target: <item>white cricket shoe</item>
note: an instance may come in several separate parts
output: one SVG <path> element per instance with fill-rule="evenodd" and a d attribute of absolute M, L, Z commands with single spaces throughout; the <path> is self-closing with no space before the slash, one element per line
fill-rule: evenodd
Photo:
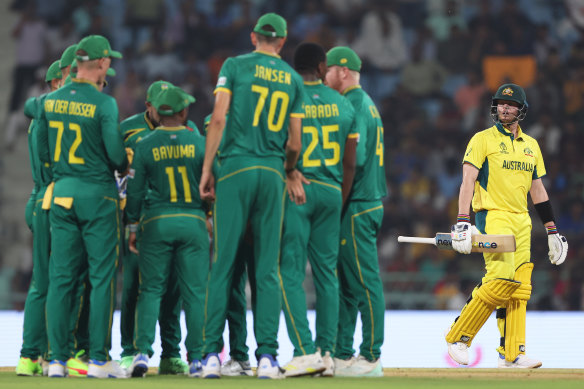
<path fill-rule="evenodd" d="M 196 378 L 200 377 L 202 373 L 202 365 L 200 360 L 195 360 L 189 363 L 189 371 L 188 373 L 189 377 Z"/>
<path fill-rule="evenodd" d="M 346 374 L 345 373 L 356 360 L 355 356 L 351 356 L 351 358 L 347 359 L 333 358 L 334 368 L 334 374 L 336 375 L 343 376 Z"/>
<path fill-rule="evenodd" d="M 48 376 L 56 378 L 61 377 L 66 377 L 67 375 L 68 370 L 64 361 L 56 360 L 54 360 L 50 362 L 48 370 Z"/>
<path fill-rule="evenodd" d="M 538 360 L 530 358 L 523 354 L 519 354 L 517 358 L 512 362 L 507 361 L 504 355 L 499 353 L 498 368 L 520 368 L 531 369 L 538 368 L 542 366 L 542 362 Z"/>
<path fill-rule="evenodd" d="M 99 361 L 91 359 L 88 365 L 87 378 L 129 378 L 129 375 L 127 371 L 121 367 L 117 361 Z"/>
<path fill-rule="evenodd" d="M 285 378 L 283 371 L 279 366 L 278 363 L 272 355 L 268 354 L 262 354 L 259 361 L 258 366 L 256 373 L 259 379 L 280 379 Z"/>
<path fill-rule="evenodd" d="M 231 359 L 224 363 L 221 367 L 221 375 L 228 376 L 253 376 L 253 372 L 251 368 L 249 360 L 245 361 L 240 361 Z"/>
<path fill-rule="evenodd" d="M 448 348 L 448 353 L 453 360 L 458 363 L 462 365 L 468 365 L 469 362 L 468 347 L 465 343 L 460 342 L 450 343 L 447 342 Z"/>
<path fill-rule="evenodd" d="M 317 351 L 313 354 L 311 354 L 300 356 L 294 357 L 284 368 L 286 377 L 292 377 L 316 374 L 321 372 L 325 370 L 325 366 L 321 355 L 319 351 Z"/>
<path fill-rule="evenodd" d="M 331 356 L 329 351 L 326 351 L 324 355 L 322 357 L 323 363 L 325 367 L 324 371 L 323 371 L 319 374 L 324 377 L 333 377 L 334 375 L 335 367 L 333 359 Z"/>
<path fill-rule="evenodd" d="M 379 358 L 373 361 L 369 361 L 363 356 L 359 355 L 353 363 L 347 368 L 340 371 L 336 371 L 336 376 L 357 377 L 383 377 L 383 369 Z"/>
<path fill-rule="evenodd" d="M 148 370 L 149 359 L 148 355 L 141 353 L 137 353 L 134 357 L 130 366 L 129 371 L 132 377 L 145 377 Z"/>
<path fill-rule="evenodd" d="M 221 378 L 221 363 L 219 357 L 217 353 L 209 353 L 202 361 L 202 378 Z"/>

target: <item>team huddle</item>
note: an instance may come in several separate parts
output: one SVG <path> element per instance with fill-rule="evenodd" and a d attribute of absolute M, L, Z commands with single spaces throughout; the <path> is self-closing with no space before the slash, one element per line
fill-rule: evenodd
<path fill-rule="evenodd" d="M 250 281 L 258 378 L 274 379 L 298 376 L 384 376 L 380 358 L 384 335 L 385 303 L 377 256 L 377 238 L 383 218 L 383 199 L 386 195 L 383 123 L 375 104 L 359 83 L 361 60 L 349 47 L 335 47 L 327 52 L 315 43 L 302 43 L 295 49 L 293 68 L 279 57 L 287 36 L 286 20 L 273 12 L 260 17 L 250 36 L 256 51 L 225 60 L 218 77 L 213 112 L 205 121 L 203 134 L 187 117 L 195 98 L 168 81 L 156 81 L 147 89 L 146 110 L 119 123 L 116 99 L 101 92 L 108 76 L 113 76 L 112 58 L 122 58 L 103 36 L 91 35 L 67 49 L 46 73 L 51 92 L 26 102 L 25 114 L 32 119 L 28 134 L 30 159 L 35 186 L 27 206 L 27 222 L 33 233 L 33 277 L 25 307 L 23 342 L 17 375 L 47 374 L 52 377 L 81 376 L 104 378 L 144 377 L 148 370 L 158 321 L 163 348 L 158 373 L 217 379 L 223 375 L 253 375 L 247 346 L 245 284 Z M 490 254 L 488 272 L 446 337 L 451 357 L 461 364 L 468 363 L 467 349 L 478 329 L 495 308 L 505 330 L 505 308 L 510 334 L 498 350 L 506 367 L 540 367 L 524 356 L 525 305 L 531 290 L 526 196 L 508 209 L 497 209 L 497 179 L 488 177 L 498 172 L 489 142 L 510 142 L 507 149 L 515 151 L 514 141 L 529 142 L 533 169 L 523 173 L 534 202 L 550 234 L 550 257 L 557 265 L 564 261 L 567 244 L 555 227 L 552 211 L 540 178 L 546 173 L 537 142 L 521 133 L 512 111 L 528 103 L 515 97 L 523 91 L 514 84 L 493 97 L 497 125 L 472 140 L 464 160 L 464 175 L 458 221 L 452 232 L 453 248 L 467 254 L 475 227 L 470 225 L 471 198 L 480 234 L 511 233 L 518 237 L 518 253 Z M 111 336 L 118 265 L 123 264 L 121 323 L 122 355 L 119 361 L 110 360 Z M 307 259 L 311 266 L 316 294 L 316 335 L 309 329 L 304 282 Z M 281 368 L 277 362 L 279 317 L 282 310 L 294 352 L 290 362 Z M 180 357 L 180 314 L 185 309 L 187 362 Z M 230 360 L 220 361 L 226 321 L 229 327 Z M 353 344 L 358 313 L 361 317 L 363 340 L 356 356 Z M 513 231 L 507 228 L 509 217 L 494 210 L 513 214 Z"/>

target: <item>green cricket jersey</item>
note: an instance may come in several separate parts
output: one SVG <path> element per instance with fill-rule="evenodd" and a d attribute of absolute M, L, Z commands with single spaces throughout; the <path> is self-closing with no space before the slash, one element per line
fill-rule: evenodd
<path fill-rule="evenodd" d="M 52 163 L 55 182 L 63 178 L 74 178 L 97 184 L 115 184 L 113 170 L 126 171 L 128 162 L 118 123 L 118 107 L 114 98 L 99 91 L 96 85 L 85 80 L 73 79 L 73 82 L 47 95 L 44 104 L 44 111 L 39 122 L 38 135 L 40 156 L 42 161 Z M 63 190 L 60 195 L 66 195 L 67 190 Z"/>
<path fill-rule="evenodd" d="M 39 154 L 36 130 L 47 93 L 37 97 L 30 97 L 25 103 L 24 112 L 27 117 L 31 118 L 31 122 L 28 129 L 28 145 L 32 176 L 36 189 L 49 185 L 52 180 L 52 172 L 50 166 L 50 164 L 41 162 Z"/>
<path fill-rule="evenodd" d="M 350 102 L 336 91 L 326 86 L 320 80 L 316 82 L 304 82 L 305 95 L 303 107 L 305 116 L 302 122 L 302 152 L 297 166 L 306 178 L 325 182 L 331 184 L 342 184 L 343 176 L 343 167 L 342 163 L 346 141 L 349 137 L 358 138 L 359 133 L 356 127 L 355 112 Z"/>
<path fill-rule="evenodd" d="M 360 135 L 359 143 L 357 147 L 357 163 L 355 175 L 349 200 L 373 201 L 381 199 L 387 195 L 385 171 L 383 125 L 379 112 L 369 95 L 358 85 L 351 87 L 347 88 L 343 93 L 348 99 L 354 107 L 357 118 Z"/>
<path fill-rule="evenodd" d="M 302 102 L 302 79 L 289 65 L 278 56 L 259 51 L 255 51 L 251 53 L 227 59 L 221 68 L 215 92 L 222 91 L 232 94 L 232 98 L 223 136 L 224 140 L 220 150 L 220 158 L 235 156 L 270 157 L 274 156 L 285 159 L 285 146 L 288 136 L 288 125 L 290 116 L 303 117 Z"/>
<path fill-rule="evenodd" d="M 203 209 L 203 204 L 200 198 L 198 189 L 204 157 L 205 138 L 193 130 L 188 129 L 184 126 L 176 127 L 167 127 L 161 126 L 137 143 L 128 185 L 126 213 L 130 223 L 135 223 L 140 220 L 142 203 L 145 211 L 175 208 Z"/>

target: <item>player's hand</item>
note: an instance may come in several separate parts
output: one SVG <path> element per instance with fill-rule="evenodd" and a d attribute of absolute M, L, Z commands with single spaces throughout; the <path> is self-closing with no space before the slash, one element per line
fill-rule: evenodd
<path fill-rule="evenodd" d="M 563 236 L 557 233 L 553 233 L 548 235 L 548 241 L 549 251 L 548 253 L 551 264 L 559 265 L 565 261 L 567 254 L 568 250 L 568 246 L 567 239 Z"/>
<path fill-rule="evenodd" d="M 295 169 L 287 173 L 287 178 L 286 183 L 288 193 L 291 201 L 295 202 L 298 205 L 303 205 L 306 201 L 306 195 L 304 189 L 303 184 L 309 185 L 310 183 L 302 174 L 301 172 Z"/>
<path fill-rule="evenodd" d="M 215 183 L 214 176 L 212 172 L 203 170 L 199 186 L 200 196 L 202 200 L 211 201 L 215 201 Z"/>
<path fill-rule="evenodd" d="M 472 250 L 472 235 L 480 234 L 476 227 L 467 222 L 459 222 L 452 226 L 451 229 L 452 246 L 454 250 L 460 253 L 465 254 L 469 254 Z"/>
<path fill-rule="evenodd" d="M 135 253 L 133 254 L 139 255 L 139 250 L 138 252 L 137 245 L 136 232 L 130 232 L 129 234 L 128 243 L 130 252 Z"/>

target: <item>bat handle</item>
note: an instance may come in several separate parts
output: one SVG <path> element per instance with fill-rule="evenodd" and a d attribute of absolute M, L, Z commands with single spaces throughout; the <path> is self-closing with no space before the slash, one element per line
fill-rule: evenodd
<path fill-rule="evenodd" d="M 398 236 L 398 242 L 405 243 L 416 243 L 429 244 L 436 245 L 436 239 L 434 238 L 415 237 L 403 236 Z"/>

